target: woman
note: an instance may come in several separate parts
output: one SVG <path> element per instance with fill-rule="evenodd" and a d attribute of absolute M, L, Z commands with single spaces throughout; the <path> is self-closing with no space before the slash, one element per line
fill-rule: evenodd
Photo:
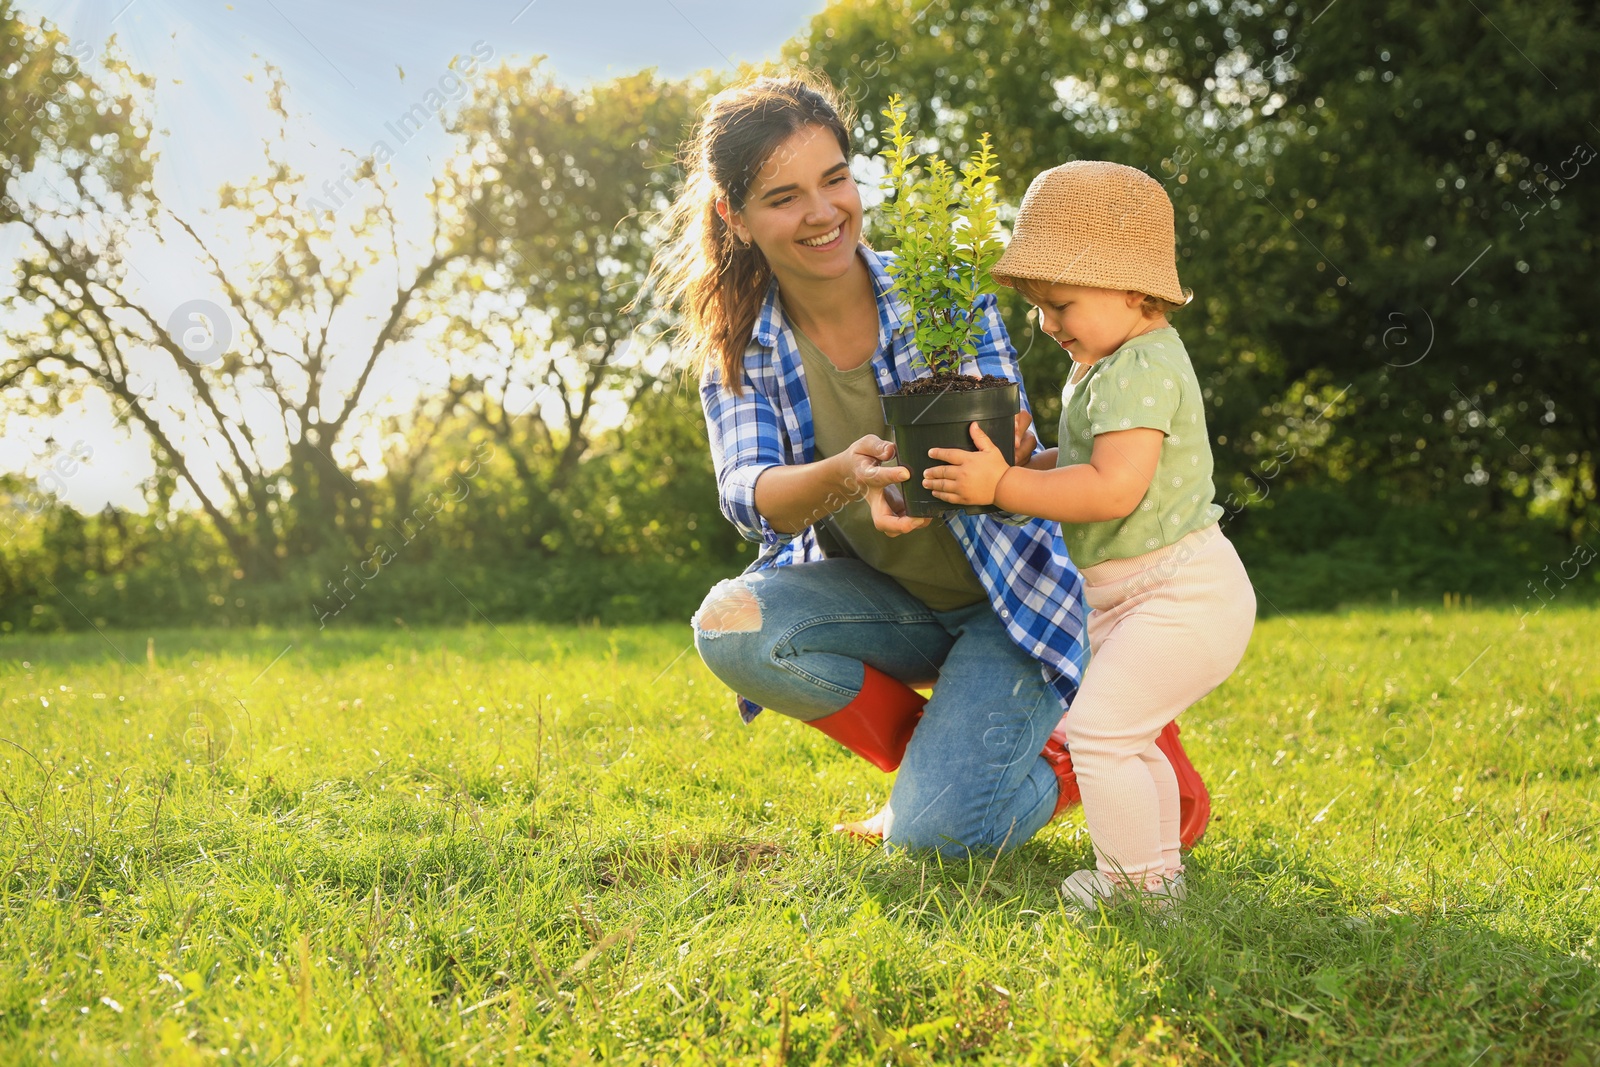
<path fill-rule="evenodd" d="M 1080 581 L 1053 522 L 952 513 L 940 523 L 905 516 L 896 485 L 910 475 L 893 460 L 877 396 L 917 376 L 909 312 L 893 293 L 883 257 L 861 244 L 862 205 L 849 169 L 849 131 L 828 87 L 798 78 L 762 78 L 715 95 L 686 151 L 686 182 L 667 219 L 673 237 L 653 267 L 657 294 L 679 309 L 693 367 L 698 372 L 723 513 L 764 552 L 743 575 L 715 586 L 694 618 L 696 647 L 709 668 L 736 692 L 745 722 L 767 705 L 818 728 L 884 769 L 900 769 L 885 810 L 858 829 L 903 847 L 930 847 L 952 855 L 1019 845 L 1077 798 L 1069 757 L 1049 736 L 1075 692 L 1087 652 Z M 1020 381 L 1016 359 L 992 296 L 979 307 L 987 326 L 975 369 Z M 1188 806 L 1204 828 L 1204 793 L 1172 731 L 1164 746 L 1181 778 L 1191 777 Z M 1036 446 L 1026 413 L 1018 418 L 1017 450 L 1024 459 Z M 938 682 L 926 702 L 908 683 Z"/>

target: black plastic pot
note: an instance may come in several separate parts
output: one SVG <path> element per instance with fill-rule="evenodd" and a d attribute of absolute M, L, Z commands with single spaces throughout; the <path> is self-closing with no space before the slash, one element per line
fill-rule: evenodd
<path fill-rule="evenodd" d="M 973 389 L 909 395 L 879 395 L 885 419 L 894 437 L 898 461 L 911 469 L 912 477 L 899 485 L 904 492 L 908 516 L 932 518 L 956 509 L 971 514 L 993 513 L 1000 510 L 992 505 L 963 507 L 938 500 L 921 484 L 925 470 L 942 464 L 927 457 L 930 448 L 959 448 L 974 452 L 969 426 L 974 420 L 1010 461 L 1014 454 L 1014 418 L 1021 408 L 1017 383 Z"/>

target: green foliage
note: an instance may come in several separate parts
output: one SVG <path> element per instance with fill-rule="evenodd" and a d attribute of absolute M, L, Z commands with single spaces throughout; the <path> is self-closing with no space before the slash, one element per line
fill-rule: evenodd
<path fill-rule="evenodd" d="M 0 504 L 11 513 L 0 543 L 0 634 L 130 626 L 154 617 L 236 628 L 269 623 L 314 624 L 324 615 L 329 629 L 367 623 L 410 625 L 483 619 L 597 620 L 612 623 L 688 618 L 710 585 L 749 564 L 754 552 L 717 511 L 716 487 L 698 404 L 676 386 L 660 382 L 640 395 L 629 423 L 596 437 L 591 458 L 577 467 L 572 484 L 549 490 L 555 456 L 517 456 L 462 418 L 440 429 L 424 463 L 360 485 L 368 515 L 352 543 L 289 559 L 276 577 L 237 569 L 226 544 L 201 516 L 183 512 L 142 515 L 112 510 L 86 517 L 11 480 L 0 480 Z M 517 464 L 527 467 L 536 493 L 531 499 Z"/>
<path fill-rule="evenodd" d="M 1214 823 L 1188 860 L 1191 897 L 1174 923 L 1118 909 L 1080 925 L 1065 914 L 1055 888 L 1068 871 L 1094 863 L 1081 815 L 1069 814 L 1012 854 L 967 863 L 886 854 L 828 831 L 880 804 L 892 782 L 815 730 L 772 714 L 742 727 L 727 692 L 698 661 L 685 626 L 603 629 L 480 623 L 445 629 L 133 630 L 10 640 L 0 666 L 5 801 L 0 802 L 0 1062 L 209 1062 L 304 1063 L 970 1064 L 1587 1063 L 1600 1025 L 1593 781 L 1600 768 L 1600 668 L 1591 652 L 1600 613 L 1557 605 L 1535 617 L 1435 609 L 1262 621 L 1240 670 L 1183 718 L 1185 745 L 1213 787 Z"/>
<path fill-rule="evenodd" d="M 888 168 L 882 186 L 893 197 L 886 202 L 887 228 L 894 241 L 896 255 L 888 270 L 912 312 L 920 364 L 933 374 L 956 375 L 965 359 L 975 357 L 983 323 L 976 310 L 979 296 L 998 291 L 990 271 L 1005 247 L 998 235 L 997 164 L 986 133 L 969 159 L 961 164 L 959 181 L 944 159 L 931 157 L 924 172 L 919 166 L 911 133 L 906 129 L 907 115 L 898 96 L 892 96 L 882 114 L 890 121 L 888 144 L 880 152 Z"/>
<path fill-rule="evenodd" d="M 1365 603 L 1438 605 L 1445 598 L 1469 598 L 1476 604 L 1510 604 L 1521 610 L 1535 610 L 1556 593 L 1565 601 L 1591 603 L 1600 598 L 1600 568 L 1584 561 L 1591 554 L 1582 542 L 1573 546 L 1559 522 L 1502 515 L 1489 520 L 1469 517 L 1460 494 L 1402 505 L 1386 502 L 1374 490 L 1346 492 L 1330 486 L 1302 485 L 1274 493 L 1269 501 L 1241 510 L 1225 528 L 1245 561 L 1262 604 L 1270 611 L 1294 612 L 1329 609 Z M 1600 551 L 1600 538 L 1589 540 Z"/>
<path fill-rule="evenodd" d="M 335 229 L 323 213 L 304 207 L 311 181 L 286 161 L 290 122 L 281 72 L 272 71 L 269 106 L 281 122 L 276 137 L 267 140 L 260 173 L 219 190 L 219 229 L 233 224 L 245 245 L 245 262 L 223 267 L 215 231 L 203 236 L 179 216 L 163 229 L 163 210 L 149 182 L 103 191 L 94 177 L 122 161 L 128 145 L 141 145 L 152 86 L 143 80 L 137 107 L 101 88 L 77 105 L 120 133 L 92 135 L 79 163 L 51 182 L 48 157 L 33 160 L 44 182 L 18 181 L 11 188 L 49 188 L 50 195 L 5 200 L 29 234 L 14 265 L 15 285 L 0 293 L 8 328 L 0 349 L 0 387 L 10 411 L 38 416 L 98 391 L 149 454 L 159 474 L 142 488 L 152 507 L 166 512 L 173 488 L 184 487 L 228 549 L 233 566 L 267 582 L 283 577 L 288 559 L 354 549 L 370 524 L 371 512 L 351 471 L 332 458 L 359 430 L 383 375 L 374 373 L 390 350 L 417 325 L 416 301 L 445 266 L 468 252 L 470 236 L 441 240 L 401 272 L 385 316 L 356 313 L 358 341 L 328 344 L 351 312 L 348 300 L 372 266 L 404 259 L 387 193 L 368 160 L 361 177 L 375 181 L 380 200 Z M 183 346 L 184 327 L 129 278 L 141 272 L 125 258 L 136 237 L 194 259 L 194 276 L 207 278 L 189 298 L 209 304 L 211 318 L 237 324 L 228 350 L 201 357 Z M 14 61 L 19 39 L 0 36 L 0 68 Z M 58 154 L 69 148 L 46 137 Z"/>
<path fill-rule="evenodd" d="M 0 226 L 21 221 L 20 207 L 9 195 L 11 182 L 35 171 L 74 183 L 91 178 L 98 191 L 135 202 L 148 195 L 154 155 L 148 149 L 150 130 L 144 103 L 155 82 L 152 73 L 133 71 L 114 50 L 100 57 L 104 75 L 98 82 L 83 71 L 83 63 L 93 55 L 97 42 L 71 41 L 55 29 L 20 18 L 14 0 L 0 1 L 0 149 Z"/>
<path fill-rule="evenodd" d="M 639 73 L 575 93 L 533 65 L 484 72 L 489 87 L 446 117 L 461 150 L 431 194 L 437 231 L 421 250 L 400 245 L 388 181 L 369 159 L 358 175 L 378 202 L 353 206 L 343 218 L 308 194 L 314 183 L 285 160 L 293 122 L 281 73 L 270 69 L 269 106 L 280 122 L 257 175 L 220 190 L 221 215 L 240 225 L 255 263 L 230 272 L 194 229 L 178 219 L 210 278 L 217 311 L 239 325 L 230 350 L 216 362 L 197 363 L 126 281 L 122 240 L 97 248 L 36 202 L 4 204 L 31 226 L 14 293 L 0 292 L 0 308 L 19 324 L 0 351 L 0 392 L 23 414 L 51 411 L 87 389 L 104 392 L 160 470 L 146 494 L 165 518 L 174 487 L 188 490 L 252 588 L 296 588 L 330 561 L 364 559 L 382 521 L 412 513 L 436 452 L 449 450 L 456 462 L 480 443 L 460 430 L 464 419 L 506 457 L 515 506 L 484 519 L 518 531 L 523 552 L 576 554 L 582 516 L 608 507 L 605 471 L 581 472 L 604 434 L 595 425 L 596 408 L 632 405 L 655 387 L 627 307 L 653 251 L 643 215 L 661 204 L 673 181 L 667 165 L 693 110 L 694 87 Z M 101 89 L 82 97 L 62 90 L 64 101 L 35 105 L 38 115 L 63 121 L 57 144 L 24 113 L 13 122 L 56 152 L 92 156 L 69 175 L 90 178 L 120 162 L 143 128 L 126 102 Z M 427 337 L 437 357 L 409 412 L 380 424 L 385 361 L 393 346 L 427 324 L 444 326 Z M 374 264 L 396 262 L 403 264 L 385 315 L 361 315 L 356 342 L 328 342 Z M 34 81 L 63 42 L 21 31 L 0 39 L 0 69 L 15 64 Z M 150 221 L 122 204 L 100 204 L 82 183 L 71 186 L 82 209 L 98 208 L 107 224 L 75 227 L 90 235 L 138 227 L 159 241 Z M 354 459 L 335 460 L 358 434 L 384 429 L 383 486 Z M 198 563 L 183 572 L 198 585 L 211 581 Z M 575 498 L 579 484 L 606 493 L 597 500 Z M 566 612 L 602 611 L 598 603 L 568 603 Z"/>
<path fill-rule="evenodd" d="M 1568 0 L 1419 7 L 1381 0 L 1207 4 L 1160 0 L 1134 8 L 1114 0 L 1048 5 L 1025 0 L 927 6 L 914 0 L 847 0 L 830 6 L 788 53 L 844 85 L 862 117 L 862 139 L 889 143 L 878 113 L 893 92 L 912 102 L 910 123 L 948 155 L 972 150 L 978 130 L 993 131 L 1002 193 L 1017 198 L 1037 172 L 1071 159 L 1102 158 L 1142 168 L 1163 182 L 1175 204 L 1181 278 L 1197 298 L 1174 317 L 1209 393 L 1207 415 L 1225 488 L 1271 470 L 1280 449 L 1338 396 L 1317 437 L 1274 481 L 1275 493 L 1299 486 L 1378 498 L 1383 509 L 1444 500 L 1463 524 L 1513 525 L 1533 517 L 1551 522 L 1573 545 L 1600 528 L 1600 378 L 1593 374 L 1592 276 L 1600 214 L 1600 160 L 1585 162 L 1599 141 L 1600 83 L 1588 75 L 1600 44 L 1600 7 Z M 1047 435 L 1052 434 L 1067 361 L 1024 320 L 1021 300 L 1002 292 L 1024 374 Z"/>
<path fill-rule="evenodd" d="M 1599 83 L 1584 76 L 1600 48 L 1600 8 L 1574 0 L 1412 7 L 1389 0 L 1208 5 L 1176 0 L 927 4 L 920 0 L 840 0 L 788 47 L 789 57 L 824 70 L 856 108 L 864 151 L 881 153 L 903 188 L 869 219 L 917 270 L 898 279 L 913 304 L 947 309 L 917 316 L 918 348 L 958 366 L 997 246 L 983 241 L 1036 172 L 1072 158 L 1108 158 L 1143 168 L 1164 182 L 1176 205 L 1181 277 L 1198 295 L 1177 317 L 1207 392 L 1221 499 L 1236 500 L 1229 526 L 1266 597 L 1288 609 L 1364 600 L 1434 601 L 1450 591 L 1518 602 L 1529 582 L 1594 538 L 1600 507 L 1600 376 L 1593 375 L 1592 270 L 1600 214 Z M 391 318 L 353 351 L 318 346 L 325 320 L 372 262 L 390 263 L 383 205 L 343 221 L 373 239 L 364 253 L 342 263 L 317 220 L 292 206 L 309 185 L 280 159 L 252 183 L 224 190 L 225 216 L 247 224 L 261 271 L 236 274 L 227 302 L 249 327 L 220 365 L 194 367 L 138 309 L 119 254 L 160 209 L 149 184 L 149 79 L 109 56 L 104 77 L 85 74 L 82 49 L 0 6 L 0 114 L 7 138 L 0 223 L 32 222 L 53 251 L 19 224 L 25 255 L 6 297 L 0 376 L 6 415 L 68 410 L 84 388 L 102 388 L 158 461 L 146 516 L 25 511 L 1 555 L 0 624 L 48 630 L 161 615 L 231 624 L 305 615 L 333 576 L 371 556 L 378 525 L 410 515 L 485 440 L 497 448 L 487 476 L 346 607 L 339 620 L 460 616 L 455 582 L 502 618 L 522 612 L 569 618 L 688 613 L 692 582 L 750 558 L 718 514 L 696 405 L 653 379 L 624 309 L 651 251 L 650 215 L 673 190 L 676 143 L 712 80 L 673 81 L 642 73 L 570 90 L 536 65 L 485 72 L 490 87 L 447 118 L 463 149 L 441 180 L 439 241 L 423 258 L 421 287 L 395 292 Z M 370 394 L 383 381 L 386 346 L 427 323 L 443 329 L 416 335 L 449 362 L 415 409 L 384 427 L 383 474 L 351 467 Z M 1052 444 L 1066 362 L 1026 319 L 1015 293 L 999 291 L 1044 439 Z M 259 466 L 277 430 L 242 418 L 265 395 L 299 439 L 283 466 Z M 23 203 L 37 176 L 61 192 L 62 204 Z M 170 384 L 146 399 L 140 370 L 154 365 Z M 605 409 L 637 412 L 615 431 L 596 425 Z M 171 507 L 181 497 L 203 499 L 204 523 Z"/>
<path fill-rule="evenodd" d="M 636 323 L 628 309 L 655 249 L 647 215 L 667 201 L 678 178 L 672 165 L 678 142 L 693 118 L 700 95 L 690 83 L 664 80 L 651 71 L 616 77 L 579 90 L 566 86 L 538 62 L 521 67 L 503 67 L 486 73 L 487 84 L 450 123 L 450 131 L 460 137 L 466 188 L 482 190 L 482 209 L 494 225 L 479 235 L 483 242 L 472 276 L 488 296 L 521 297 L 529 312 L 549 319 L 522 340 L 539 356 L 568 349 L 599 362 L 625 341 Z M 475 296 L 473 307 L 493 305 Z"/>

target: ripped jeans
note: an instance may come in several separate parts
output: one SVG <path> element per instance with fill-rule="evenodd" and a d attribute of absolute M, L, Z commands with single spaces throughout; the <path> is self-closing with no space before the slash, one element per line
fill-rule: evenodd
<path fill-rule="evenodd" d="M 938 681 L 908 747 L 891 792 L 886 841 L 892 847 L 933 848 L 951 857 L 1020 846 L 1049 821 L 1059 792 L 1055 773 L 1039 754 L 1063 712 L 1056 694 L 1045 684 L 1039 663 L 1011 642 L 988 602 L 936 613 L 892 579 L 857 559 L 839 558 L 751 571 L 714 586 L 694 618 L 695 645 L 705 663 L 724 683 L 753 702 L 806 722 L 839 711 L 861 691 L 865 663 L 908 684 Z"/>

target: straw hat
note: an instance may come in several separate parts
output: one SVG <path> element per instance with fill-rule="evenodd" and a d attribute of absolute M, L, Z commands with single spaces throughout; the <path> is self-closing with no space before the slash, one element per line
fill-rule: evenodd
<path fill-rule="evenodd" d="M 1043 172 L 1032 181 L 1019 210 L 1010 244 L 993 270 L 997 280 L 1009 285 L 1011 277 L 1103 288 L 1134 290 L 1179 304 L 1186 301 L 1176 270 L 1174 213 L 1170 198 L 1158 181 L 1138 169 L 1103 161 L 1073 161 Z"/>

